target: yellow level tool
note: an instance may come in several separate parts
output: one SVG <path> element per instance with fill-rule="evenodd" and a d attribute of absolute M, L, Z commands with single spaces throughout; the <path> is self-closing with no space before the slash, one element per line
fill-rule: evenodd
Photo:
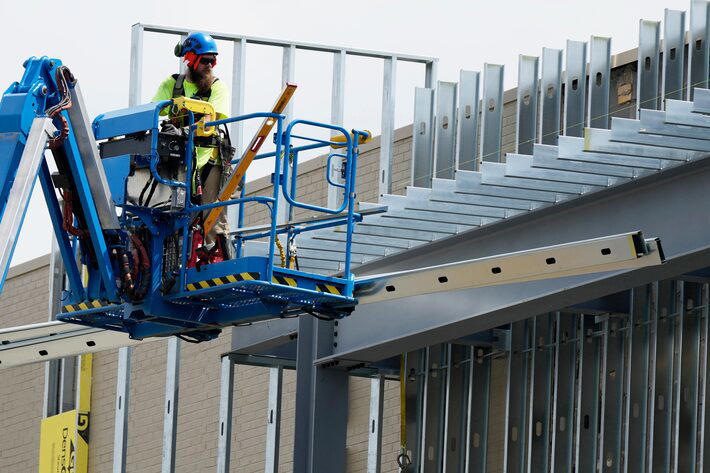
<path fill-rule="evenodd" d="M 262 145 L 270 133 L 276 121 L 274 118 L 266 117 L 256 134 L 243 154 L 234 172 L 221 190 L 216 202 L 223 202 L 229 200 L 244 176 L 246 171 L 254 159 Z M 281 114 L 286 108 L 297 87 L 295 84 L 287 83 L 271 112 L 275 114 Z M 224 209 L 224 207 L 214 207 L 210 212 L 204 222 L 204 234 L 207 235 Z"/>

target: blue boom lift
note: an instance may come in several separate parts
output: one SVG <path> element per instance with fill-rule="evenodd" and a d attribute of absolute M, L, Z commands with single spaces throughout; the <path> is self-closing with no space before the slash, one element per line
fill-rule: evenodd
<path fill-rule="evenodd" d="M 362 220 L 364 212 L 355 212 L 355 178 L 359 144 L 371 138 L 368 132 L 298 119 L 286 124 L 282 113 L 296 86 L 288 84 L 271 111 L 218 120 L 205 103 L 182 98 L 113 111 L 89 121 L 78 82 L 59 59 L 29 57 L 22 80 L 9 86 L 0 103 L 0 291 L 3 285 L 34 183 L 39 178 L 68 278 L 61 321 L 126 332 L 133 338 L 175 335 L 196 342 L 214 339 L 224 326 L 305 314 L 330 320 L 348 315 L 360 304 L 432 292 L 658 264 L 664 260 L 658 239 L 644 240 L 639 232 L 412 271 L 357 279 L 351 274 L 350 251 L 354 224 Z M 220 146 L 215 134 L 227 123 L 261 118 L 259 131 L 235 165 L 236 171 L 213 204 L 193 203 L 192 173 L 194 146 Z M 279 234 L 289 243 L 300 233 L 332 226 L 346 227 L 344 272 L 338 277 L 322 276 L 275 264 L 274 251 Z M 344 184 L 331 181 L 326 172 L 328 184 L 343 189 L 343 205 L 333 210 L 296 201 L 298 152 L 320 148 L 331 149 L 327 168 L 334 157 L 342 160 Z M 240 220 L 232 240 L 237 258 L 224 260 L 202 244 L 202 237 L 226 206 L 239 206 Z M 232 195 L 253 159 L 274 158 L 273 195 L 258 196 Z M 322 217 L 294 224 L 276 225 L 280 193 L 291 207 L 322 213 Z M 265 205 L 272 220 L 262 230 L 243 228 L 244 204 Z M 161 132 L 160 113 L 172 106 L 189 117 L 183 134 Z M 295 127 L 326 129 L 336 137 L 325 140 L 294 134 Z M 244 244 L 253 239 L 267 242 L 264 256 L 244 256 Z M 258 154 L 262 144 L 272 135 L 276 151 Z M 52 174 L 44 156 L 47 148 L 53 156 L 58 172 Z M 290 246 L 283 261 L 291 261 Z M 203 220 L 195 217 L 203 212 L 209 215 Z"/>

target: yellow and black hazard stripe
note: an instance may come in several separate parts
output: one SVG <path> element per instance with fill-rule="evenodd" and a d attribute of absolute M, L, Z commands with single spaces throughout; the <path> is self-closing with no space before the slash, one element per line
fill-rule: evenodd
<path fill-rule="evenodd" d="M 284 276 L 274 275 L 272 277 L 272 283 L 276 284 L 285 285 L 293 287 L 298 287 L 297 281 L 293 278 Z"/>
<path fill-rule="evenodd" d="M 226 284 L 243 281 L 254 280 L 259 280 L 259 272 L 242 272 L 244 273 L 233 274 L 187 284 L 187 290 L 192 291 L 214 287 Z"/>
<path fill-rule="evenodd" d="M 77 304 L 71 304 L 63 306 L 63 312 L 68 313 L 85 310 L 92 309 L 96 309 L 112 305 L 111 303 L 99 300 L 95 300 L 91 301 L 82 302 Z"/>
<path fill-rule="evenodd" d="M 335 295 L 342 295 L 342 293 L 341 289 L 333 285 L 329 284 L 321 283 L 317 283 L 316 286 L 316 291 Z"/>

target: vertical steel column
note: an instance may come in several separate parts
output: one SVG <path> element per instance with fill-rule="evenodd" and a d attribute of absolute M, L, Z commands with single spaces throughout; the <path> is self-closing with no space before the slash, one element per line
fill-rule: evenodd
<path fill-rule="evenodd" d="M 176 337 L 171 337 L 168 341 L 168 348 L 166 370 L 165 401 L 163 441 L 162 460 L 162 473 L 173 473 L 175 470 L 175 456 L 177 425 L 178 400 L 179 396 L 180 347 L 180 339 Z"/>
<path fill-rule="evenodd" d="M 706 471 L 706 466 L 710 460 L 710 422 L 708 422 L 708 417 L 710 413 L 708 406 L 710 402 L 710 390 L 708 384 L 708 380 L 710 377 L 710 342 L 710 285 L 706 283 L 702 285 L 702 318 L 703 322 L 702 329 L 702 344 L 701 389 L 699 395 L 702 404 L 700 417 L 698 455 L 698 471 Z"/>
<path fill-rule="evenodd" d="M 368 450 L 367 473 L 380 473 L 381 469 L 382 437 L 382 426 L 385 380 L 383 375 L 379 374 L 371 380 L 370 408 L 368 438 Z"/>
<path fill-rule="evenodd" d="M 233 396 L 234 382 L 234 365 L 229 355 L 223 355 L 221 361 L 221 382 L 220 393 L 219 416 L 218 448 L 217 457 L 217 473 L 229 473 L 230 469 L 231 445 L 232 417 Z"/>
<path fill-rule="evenodd" d="M 295 76 L 295 59 L 296 48 L 294 44 L 283 47 L 282 64 L 282 88 L 288 83 L 293 83 Z M 283 192 L 278 195 L 277 224 L 283 224 L 289 219 L 291 205 L 286 201 Z M 293 101 L 290 101 L 283 113 L 285 116 L 285 123 L 288 124 L 293 118 Z M 289 175 L 293 176 L 292 168 L 292 164 L 289 162 Z M 281 185 L 286 186 L 286 182 Z M 288 156 L 287 152 L 284 156 Z"/>
<path fill-rule="evenodd" d="M 383 81 L 382 118 L 380 148 L 380 163 L 379 170 L 380 174 L 379 183 L 379 194 L 390 194 L 392 184 L 391 180 L 394 139 L 394 124 L 397 56 L 393 56 L 384 60 Z"/>
<path fill-rule="evenodd" d="M 280 431 L 281 423 L 281 407 L 283 380 L 283 366 L 270 367 L 269 374 L 268 413 L 266 438 L 265 459 L 265 473 L 277 473 L 279 464 Z"/>
<path fill-rule="evenodd" d="M 610 76 L 611 38 L 608 38 L 592 36 L 590 42 L 589 98 L 589 104 L 588 123 L 590 128 L 609 128 L 609 98 Z"/>
<path fill-rule="evenodd" d="M 597 437 L 599 413 L 599 360 L 601 353 L 599 339 L 595 334 L 596 326 L 594 316 L 586 315 L 580 315 L 580 333 L 578 378 L 576 386 L 577 394 L 576 419 L 576 439 L 575 471 L 579 473 L 593 473 L 597 471 Z"/>
<path fill-rule="evenodd" d="M 664 99 L 669 99 L 682 100 L 685 96 L 683 89 L 684 60 L 685 40 L 685 12 L 681 11 L 665 9 L 664 22 L 663 55 L 663 66 L 662 95 Z M 662 108 L 665 109 L 665 101 Z"/>
<path fill-rule="evenodd" d="M 502 162 L 501 148 L 502 130 L 503 88 L 504 66 L 491 64 L 484 64 L 484 79 L 482 109 L 481 151 L 480 156 L 481 161 Z"/>
<path fill-rule="evenodd" d="M 433 172 L 433 151 L 434 95 L 434 90 L 430 88 L 415 88 L 412 154 L 412 185 L 416 187 L 431 187 Z"/>
<path fill-rule="evenodd" d="M 338 471 L 345 469 L 345 449 L 347 429 L 348 385 L 348 372 L 314 365 L 314 360 L 330 354 L 334 343 L 334 322 L 317 320 L 307 314 L 299 317 L 299 332 L 297 350 L 296 412 L 294 434 L 294 471 L 305 472 Z"/>
<path fill-rule="evenodd" d="M 538 69 L 539 57 L 519 55 L 518 70 L 518 77 L 517 98 L 516 102 L 517 110 L 516 143 L 516 153 L 531 155 L 533 154 L 533 147 L 537 130 L 537 117 L 538 109 L 537 105 L 538 97 Z"/>
<path fill-rule="evenodd" d="M 658 110 L 658 83 L 660 44 L 660 22 L 656 21 L 640 20 L 639 27 L 638 65 L 637 90 L 637 110 L 645 109 Z"/>
<path fill-rule="evenodd" d="M 680 318 L 681 341 L 682 345 L 680 356 L 680 394 L 678 416 L 678 440 L 676 446 L 676 471 L 693 473 L 696 471 L 698 450 L 697 446 L 698 394 L 698 382 L 700 359 L 700 335 L 702 303 L 702 284 L 685 282 L 684 287 L 684 296 L 683 313 Z"/>
<path fill-rule="evenodd" d="M 544 144 L 557 145 L 560 132 L 561 110 L 561 91 L 562 59 L 563 51 L 549 48 L 543 48 L 542 70 L 541 105 L 541 114 L 540 143 Z"/>
<path fill-rule="evenodd" d="M 645 471 L 647 454 L 646 443 L 648 429 L 649 373 L 649 360 L 651 323 L 650 300 L 651 293 L 650 286 L 642 286 L 632 289 L 630 323 L 628 337 L 629 365 L 627 369 L 628 375 L 626 389 L 628 396 L 628 406 L 625 414 L 627 427 L 625 433 L 624 447 L 626 452 L 626 472 Z"/>
<path fill-rule="evenodd" d="M 238 39 L 233 42 L 232 86 L 231 97 L 231 112 L 232 116 L 244 115 L 245 86 L 246 58 L 247 43 L 246 39 Z M 236 156 L 241 156 L 243 143 L 243 122 L 230 123 L 230 136 L 232 144 L 236 151 Z M 236 229 L 238 225 L 239 211 L 239 206 L 235 205 L 227 206 L 228 221 L 231 229 Z"/>
<path fill-rule="evenodd" d="M 654 415 L 653 438 L 651 454 L 652 458 L 651 465 L 654 472 L 670 472 L 672 428 L 672 415 L 674 339 L 675 333 L 674 321 L 672 315 L 674 311 L 673 302 L 674 285 L 672 281 L 659 281 L 658 286 L 658 298 L 656 330 L 656 367 L 654 401 Z"/>
<path fill-rule="evenodd" d="M 477 170 L 476 165 L 478 146 L 479 96 L 479 91 L 480 73 L 478 72 L 461 70 L 458 89 L 458 115 L 457 134 L 458 148 L 457 169 L 472 171 Z"/>
<path fill-rule="evenodd" d="M 490 394 L 491 354 L 490 349 L 478 347 L 472 347 L 470 351 L 468 398 L 466 438 L 467 442 L 465 473 L 471 473 L 482 472 L 486 470 L 488 438 L 488 418 L 490 406 Z"/>
<path fill-rule="evenodd" d="M 708 54 L 708 17 L 708 2 L 704 0 L 691 0 L 690 19 L 690 30 L 688 44 L 689 53 L 688 56 L 688 91 L 687 95 L 688 99 L 692 101 L 694 96 L 693 88 L 708 88 L 708 82 L 709 61 Z"/>
<path fill-rule="evenodd" d="M 128 415 L 128 410 L 130 387 L 130 380 L 132 351 L 130 347 L 119 348 L 118 361 L 117 384 L 116 390 L 117 392 L 116 404 L 114 438 L 113 463 L 113 473 L 125 473 L 126 469 L 126 458 Z"/>
<path fill-rule="evenodd" d="M 576 363 L 577 339 L 577 318 L 574 314 L 557 312 L 555 344 L 553 419 L 552 438 L 552 471 L 558 473 L 573 471 L 573 427 L 575 396 L 574 385 Z"/>
<path fill-rule="evenodd" d="M 470 347 L 458 345 L 448 344 L 448 361 L 446 373 L 445 418 L 444 438 L 442 443 L 443 455 L 443 471 L 447 473 L 458 473 L 464 470 L 467 439 L 468 398 L 468 391 L 469 385 L 468 378 L 472 361 Z M 476 406 L 478 410 L 482 406 Z"/>
<path fill-rule="evenodd" d="M 526 411 L 526 404 L 528 356 L 527 350 L 528 344 L 528 321 L 521 321 L 511 324 L 508 366 L 508 376 L 506 390 L 506 425 L 504 463 L 503 471 L 507 473 L 519 473 L 525 471 L 525 463 L 526 437 L 525 433 Z"/>
<path fill-rule="evenodd" d="M 572 41 L 568 40 L 566 47 L 566 65 L 564 119 L 564 135 L 569 136 L 583 137 L 584 131 L 584 127 L 587 74 L 586 70 L 587 64 L 586 58 L 587 54 L 587 42 Z"/>
<path fill-rule="evenodd" d="M 549 442 L 551 378 L 551 359 L 550 346 L 552 342 L 552 331 L 551 314 L 545 314 L 534 317 L 533 341 L 531 355 L 532 368 L 530 378 L 530 397 L 529 402 L 530 416 L 528 426 L 528 472 L 533 473 L 541 471 L 547 471 L 549 467 Z"/>
<path fill-rule="evenodd" d="M 444 433 L 445 415 L 446 371 L 448 352 L 447 345 L 442 344 L 427 348 L 427 374 L 425 388 L 425 393 L 423 423 L 424 424 L 422 446 L 422 472 L 440 473 L 443 465 L 442 458 Z"/>
<path fill-rule="evenodd" d="M 457 83 L 438 81 L 436 96 L 437 103 L 435 141 L 435 169 L 437 178 L 450 179 L 454 179 L 455 161 L 456 100 L 457 88 Z"/>
<path fill-rule="evenodd" d="M 345 76 L 346 54 L 345 49 L 333 54 L 332 90 L 331 105 L 331 123 L 342 127 L 344 123 L 345 83 Z M 340 205 L 341 199 L 341 193 L 339 188 L 328 185 L 327 203 L 326 207 L 335 209 Z M 332 182 L 341 183 L 341 172 L 333 165 L 329 171 Z"/>
<path fill-rule="evenodd" d="M 604 322 L 604 353 L 602 365 L 602 404 L 603 420 L 600 453 L 600 461 L 603 473 L 621 473 L 622 461 L 622 430 L 624 394 L 624 349 L 626 333 L 624 320 L 620 318 L 608 317 Z"/>

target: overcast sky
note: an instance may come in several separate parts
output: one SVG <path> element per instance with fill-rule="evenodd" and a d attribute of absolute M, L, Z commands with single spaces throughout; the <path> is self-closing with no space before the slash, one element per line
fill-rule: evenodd
<path fill-rule="evenodd" d="M 125 0 L 118 2 L 89 1 L 52 3 L 28 0 L 23 2 L 1 0 L 5 42 L 0 77 L 1 90 L 22 77 L 22 62 L 28 57 L 46 55 L 62 59 L 79 80 L 92 118 L 99 113 L 127 106 L 131 24 L 142 23 L 393 52 L 439 58 L 438 80 L 457 81 L 459 69 L 480 70 L 485 62 L 505 65 L 505 88 L 516 86 L 518 54 L 540 55 L 542 47 L 564 48 L 566 39 L 588 40 L 591 35 L 612 36 L 612 54 L 637 46 L 639 19 L 662 20 L 665 8 L 690 11 L 689 0 L 501 1 L 497 2 L 463 1 L 373 1 L 343 2 L 321 1 L 209 1 L 201 8 L 199 2 L 162 2 Z M 382 60 L 347 59 L 345 127 L 379 130 L 382 86 Z M 295 97 L 294 116 L 324 121 L 329 119 L 332 55 L 298 52 L 296 59 L 296 81 L 300 86 Z M 245 113 L 269 109 L 280 88 L 281 52 L 275 48 L 252 46 L 247 49 L 247 67 Z M 13 259 L 13 265 L 49 253 L 51 230 L 41 190 L 37 185 Z M 172 49 L 178 37 L 146 33 L 142 100 L 149 101 L 158 83 L 178 67 Z M 423 66 L 398 63 L 396 127 L 412 122 L 414 86 L 423 86 Z M 219 43 L 221 54 L 215 71 L 221 79 L 231 82 L 231 44 Z M 268 171 L 258 168 L 257 175 Z"/>

